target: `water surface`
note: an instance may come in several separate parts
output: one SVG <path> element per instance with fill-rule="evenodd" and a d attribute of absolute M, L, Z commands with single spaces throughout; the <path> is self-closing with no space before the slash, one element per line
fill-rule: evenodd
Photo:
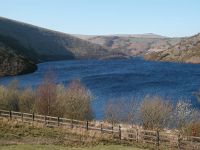
<path fill-rule="evenodd" d="M 196 98 L 194 94 L 200 87 L 200 65 L 194 64 L 182 64 L 176 63 L 156 62 L 146 61 L 140 58 L 132 58 L 134 59 L 120 60 L 86 60 L 62 61 L 42 63 L 38 65 L 38 70 L 31 74 L 24 75 L 13 77 L 6 77 L 0 78 L 0 84 L 8 84 L 11 80 L 15 79 L 19 80 L 21 87 L 31 86 L 36 87 L 41 81 L 45 73 L 50 69 L 56 74 L 57 82 L 67 84 L 71 80 L 76 79 L 80 79 L 91 91 L 95 97 L 95 99 L 93 102 L 93 108 L 96 114 L 96 119 L 101 119 L 103 116 L 103 111 L 102 109 L 108 99 L 123 97 L 128 99 L 128 98 L 133 96 L 139 99 L 144 96 L 148 94 L 153 95 L 159 95 L 167 98 L 174 102 L 178 99 L 190 99 L 194 105 L 198 107 Z"/>

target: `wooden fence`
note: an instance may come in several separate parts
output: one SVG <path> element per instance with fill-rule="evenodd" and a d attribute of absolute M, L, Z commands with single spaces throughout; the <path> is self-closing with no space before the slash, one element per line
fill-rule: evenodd
<path fill-rule="evenodd" d="M 16 120 L 26 123 L 37 123 L 42 124 L 48 127 L 60 127 L 77 128 L 96 131 L 101 133 L 112 134 L 112 137 L 126 142 L 136 142 L 152 144 L 156 146 L 158 148 L 162 146 L 167 147 L 171 149 L 177 149 L 196 150 L 200 150 L 200 137 L 188 136 L 183 136 L 179 134 L 175 134 L 169 133 L 162 131 L 163 132 L 156 131 L 144 130 L 140 128 L 136 128 L 126 127 L 122 125 L 114 126 L 111 124 L 95 122 L 83 121 L 64 118 L 48 116 L 42 115 L 18 112 L 14 111 L 0 110 L 0 117 L 7 118 L 10 120 Z"/>

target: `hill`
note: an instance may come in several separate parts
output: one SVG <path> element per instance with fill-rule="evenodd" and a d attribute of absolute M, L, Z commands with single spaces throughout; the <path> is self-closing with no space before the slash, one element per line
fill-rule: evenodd
<path fill-rule="evenodd" d="M 29 73 L 34 71 L 38 68 L 37 67 L 34 63 L 30 61 L 22 55 L 19 53 L 22 53 L 27 51 L 29 50 L 25 48 L 18 43 L 18 42 L 11 38 L 0 35 L 0 76 L 12 75 L 16 75 L 20 74 Z"/>
<path fill-rule="evenodd" d="M 145 58 L 145 59 L 150 60 L 167 61 L 176 62 L 193 63 L 200 63 L 200 34 L 197 34 L 197 35 L 187 38 L 183 39 L 178 43 L 176 45 L 172 46 L 166 50 L 161 52 L 151 53 L 146 55 Z"/>
<path fill-rule="evenodd" d="M 25 52 L 28 59 L 32 60 L 36 63 L 55 60 L 80 59 L 83 58 L 98 58 L 102 56 L 109 55 L 109 53 L 107 49 L 103 47 L 96 44 L 93 44 L 87 41 L 85 41 L 67 34 L 59 32 L 46 29 L 28 24 L 0 17 L 0 34 L 4 36 L 10 37 L 18 41 L 21 45 L 27 49 L 29 49 L 29 51 Z"/>
<path fill-rule="evenodd" d="M 119 52 L 119 53 L 122 52 L 129 56 L 142 56 L 150 52 L 155 52 L 164 50 L 179 42 L 180 40 L 180 38 L 170 38 L 150 33 L 151 34 L 147 34 L 125 35 L 120 35 L 120 34 L 104 36 L 98 36 L 88 35 L 90 36 L 84 35 L 74 35 L 82 39 L 89 41 L 89 42 L 101 45 L 108 49 L 111 49 L 112 51 Z"/>

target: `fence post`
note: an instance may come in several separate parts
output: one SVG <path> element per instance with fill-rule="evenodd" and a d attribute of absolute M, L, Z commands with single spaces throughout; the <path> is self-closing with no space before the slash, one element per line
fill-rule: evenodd
<path fill-rule="evenodd" d="M 178 149 L 180 150 L 181 148 L 181 139 L 182 141 L 181 136 L 179 132 L 178 137 Z"/>
<path fill-rule="evenodd" d="M 34 121 L 35 115 L 33 111 L 32 118 L 33 123 Z"/>
<path fill-rule="evenodd" d="M 73 119 L 71 119 L 71 127 L 73 130 Z"/>
<path fill-rule="evenodd" d="M 21 111 L 21 117 L 23 123 L 23 113 Z"/>
<path fill-rule="evenodd" d="M 160 142 L 159 131 L 157 129 L 156 134 L 156 146 L 158 146 L 159 148 Z"/>
<path fill-rule="evenodd" d="M 45 126 L 47 123 L 47 119 L 45 114 L 44 118 L 45 122 Z"/>
<path fill-rule="evenodd" d="M 113 122 L 112 124 L 112 128 L 111 126 L 112 132 L 113 135 Z"/>
<path fill-rule="evenodd" d="M 101 133 L 103 133 L 103 125 L 101 123 Z"/>
<path fill-rule="evenodd" d="M 119 138 L 121 141 L 121 126 L 119 124 Z"/>
<path fill-rule="evenodd" d="M 87 120 L 86 123 L 86 129 L 88 130 L 89 127 L 88 126 L 89 124 Z"/>
<path fill-rule="evenodd" d="M 138 132 L 138 128 L 136 128 L 136 142 L 138 142 L 139 137 L 137 136 L 139 136 Z"/>
<path fill-rule="evenodd" d="M 60 123 L 59 125 L 60 118 L 58 116 L 57 120 L 57 124 L 59 127 Z"/>
<path fill-rule="evenodd" d="M 10 109 L 9 114 L 10 120 L 12 120 L 12 111 Z"/>

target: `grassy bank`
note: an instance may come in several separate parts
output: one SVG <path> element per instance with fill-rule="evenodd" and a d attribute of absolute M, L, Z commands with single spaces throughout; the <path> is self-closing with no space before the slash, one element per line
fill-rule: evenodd
<path fill-rule="evenodd" d="M 140 150 L 142 149 L 132 147 L 130 146 L 111 145 L 100 145 L 84 147 L 66 147 L 62 146 L 48 145 L 12 145 L 10 146 L 2 146 L 1 145 L 0 150 L 36 150 L 34 149 L 41 150 Z"/>
<path fill-rule="evenodd" d="M 145 148 L 146 147 L 134 148 L 139 146 L 137 145 L 129 145 L 131 144 L 121 145 L 119 142 L 107 139 L 104 139 L 100 137 L 99 138 L 95 138 L 90 135 L 86 134 L 87 133 L 78 134 L 68 129 L 54 128 L 47 128 L 42 126 L 32 125 L 26 125 L 19 122 L 15 121 L 10 122 L 7 120 L 0 119 L 0 150 L 32 150 L 36 149 L 43 150 L 58 150 L 56 149 L 62 150 L 66 149 L 66 150 L 70 149 L 75 150 L 87 150 L 85 149 L 92 150 L 122 150 L 120 149 L 129 150 L 137 150 Z"/>

